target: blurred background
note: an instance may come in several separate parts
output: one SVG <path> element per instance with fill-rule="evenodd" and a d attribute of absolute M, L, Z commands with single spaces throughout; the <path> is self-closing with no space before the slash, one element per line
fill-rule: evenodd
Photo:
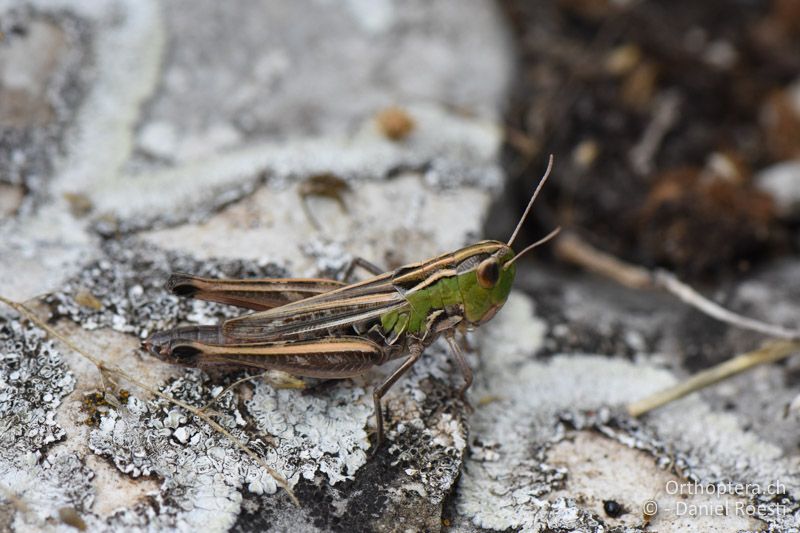
<path fill-rule="evenodd" d="M 546 190 L 547 205 L 538 207 L 536 216 L 546 229 L 556 222 L 575 228 L 592 244 L 635 263 L 669 268 L 688 278 L 709 281 L 735 276 L 776 257 L 797 253 L 800 175 L 800 4 L 792 0 L 713 2 L 628 2 L 564 0 L 555 2 L 500 2 L 514 35 L 519 66 L 507 118 L 506 155 L 504 161 L 515 198 L 523 198 L 546 163 L 547 154 L 555 153 L 557 176 Z"/>

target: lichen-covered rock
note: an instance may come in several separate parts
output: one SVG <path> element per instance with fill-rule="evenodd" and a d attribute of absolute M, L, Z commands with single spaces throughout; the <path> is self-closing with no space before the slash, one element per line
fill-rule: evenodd
<path fill-rule="evenodd" d="M 481 352 L 494 354 L 481 365 L 485 379 L 474 393 L 487 399 L 470 420 L 470 453 L 456 493 L 455 523 L 462 529 L 477 527 L 500 530 L 517 527 L 526 530 L 623 528 L 643 531 L 647 523 L 664 531 L 682 531 L 688 528 L 706 531 L 757 530 L 796 531 L 800 485 L 791 452 L 775 445 L 792 437 L 788 425 L 764 424 L 764 413 L 775 412 L 779 418 L 791 394 L 784 383 L 772 378 L 772 393 L 761 390 L 759 374 L 742 376 L 718 388 L 731 387 L 731 392 L 707 391 L 705 400 L 694 396 L 679 401 L 636 421 L 627 416 L 620 407 L 674 383 L 674 375 L 652 365 L 666 360 L 657 350 L 695 345 L 702 340 L 697 329 L 687 330 L 684 315 L 695 317 L 696 313 L 667 298 L 644 303 L 653 296 L 620 290 L 599 281 L 568 280 L 555 286 L 548 272 L 538 272 L 521 281 L 538 297 L 536 304 L 515 294 L 481 339 Z M 775 297 L 783 282 L 780 274 L 773 272 L 755 276 L 732 293 L 733 308 L 741 309 L 743 295 L 754 297 L 753 287 L 761 286 L 760 303 Z M 718 396 L 734 393 L 741 398 L 726 400 L 757 402 L 758 408 L 727 410 Z M 694 483 L 704 487 L 756 487 L 740 494 L 700 493 Z M 566 314 L 570 314 L 570 329 L 592 333 L 580 336 L 552 335 Z M 630 344 L 621 352 L 598 332 L 622 331 L 619 342 Z M 652 499 L 660 510 L 649 522 L 643 518 L 642 506 Z M 611 499 L 625 511 L 617 517 L 607 516 L 603 506 Z M 776 309 L 763 315 L 777 322 L 787 309 Z M 730 350 L 743 341 L 735 334 L 725 341 Z M 637 362 L 609 356 L 630 351 Z M 615 351 L 590 356 L 592 350 L 605 347 Z M 641 316 L 642 305 L 650 305 L 652 316 Z M 786 273 L 796 268 L 786 264 L 777 271 Z M 572 353 L 558 353 L 562 342 Z M 683 487 L 685 492 L 677 493 L 670 487 Z M 755 430 L 741 429 L 744 421 Z M 770 375 L 781 368 L 762 370 Z M 568 302 L 580 302 L 579 309 Z"/>
<path fill-rule="evenodd" d="M 366 431 L 367 421 L 372 414 L 365 396 L 365 389 L 358 387 L 336 386 L 331 393 L 321 397 L 299 393 L 295 390 L 277 390 L 259 381 L 256 386 L 252 397 L 245 404 L 259 431 L 272 436 L 280 443 L 278 447 L 282 458 L 299 458 L 301 463 L 293 466 L 286 476 L 293 483 L 301 477 L 312 481 L 318 472 L 326 475 L 331 484 L 351 478 L 367 459 L 368 441 Z"/>
<path fill-rule="evenodd" d="M 268 262 L 251 262 L 239 260 L 202 261 L 183 254 L 172 252 L 147 244 L 136 238 L 105 241 L 101 246 L 99 259 L 89 263 L 73 278 L 66 280 L 58 291 L 48 295 L 43 299 L 50 305 L 54 317 L 67 317 L 86 329 L 111 328 L 122 333 L 132 333 L 141 339 L 158 330 L 168 329 L 183 321 L 206 324 L 242 313 L 230 306 L 177 297 L 166 290 L 164 285 L 171 272 L 190 272 L 200 276 L 237 278 L 258 277 L 285 277 L 287 273 L 285 269 Z"/>
<path fill-rule="evenodd" d="M 75 381 L 51 340 L 47 340 L 41 330 L 25 326 L 17 321 L 4 322 L 0 331 L 0 340 L 2 348 L 2 389 L 0 393 L 0 413 L 7 429 L 2 432 L 2 445 L 0 451 L 6 459 L 12 459 L 23 450 L 32 452 L 61 440 L 65 432 L 55 423 L 55 412 L 64 396 L 72 391 Z"/>
<path fill-rule="evenodd" d="M 433 343 L 418 364 L 385 396 L 386 444 L 372 457 L 373 391 L 397 362 L 347 381 L 306 380 L 304 389 L 282 389 L 273 376 L 242 370 L 207 371 L 169 365 L 135 348 L 145 335 L 180 324 L 210 324 L 244 312 L 237 308 L 175 297 L 162 288 L 170 272 L 181 271 L 212 277 L 341 276 L 350 260 L 360 256 L 391 269 L 482 239 L 489 205 L 504 184 L 498 161 L 503 129 L 498 124 L 511 70 L 505 28 L 493 3 L 483 0 L 336 2 L 243 0 L 230 10 L 211 0 L 160 3 L 154 0 L 0 0 L 0 294 L 26 301 L 78 346 L 162 393 L 201 409 L 288 481 L 302 504 L 297 509 L 260 464 L 199 418 L 53 342 L 11 310 L 0 310 L 0 523 L 21 532 L 85 527 L 92 531 L 477 531 L 663 531 L 798 530 L 800 491 L 796 465 L 795 362 L 767 367 L 635 421 L 621 407 L 692 372 L 759 343 L 761 338 L 723 326 L 668 299 L 519 264 L 518 285 L 533 297 L 515 292 L 494 320 L 469 337 L 465 353 L 475 372 L 472 415 L 456 393 L 463 380 L 444 343 Z M 798 311 L 791 298 L 798 267 L 793 261 L 755 275 L 718 295 L 726 306 L 791 326 Z M 781 494 L 674 495 L 667 484 L 688 482 L 782 484 Z M 731 506 L 727 516 L 689 517 L 678 512 L 678 504 Z M 662 509 L 650 518 L 641 513 L 648 498 Z M 750 514 L 737 511 L 739 505 L 762 505 Z M 385 123 L 389 106 L 397 123 Z"/>
<path fill-rule="evenodd" d="M 50 521 L 58 520 L 59 508 L 75 509 L 82 513 L 90 509 L 94 499 L 93 473 L 73 454 L 60 451 L 56 445 L 68 436 L 56 421 L 56 412 L 62 401 L 74 388 L 75 380 L 52 341 L 46 339 L 42 331 L 14 321 L 0 321 L 0 432 L 0 488 L 9 508 L 2 511 L 3 522 L 18 531 L 35 531 Z"/>
<path fill-rule="evenodd" d="M 83 525 L 92 530 L 348 530 L 437 529 L 468 449 L 464 405 L 452 396 L 461 379 L 443 346 L 434 345 L 411 374 L 387 396 L 387 445 L 369 458 L 373 416 L 371 390 L 392 367 L 333 384 L 308 380 L 306 390 L 283 390 L 258 375 L 223 394 L 226 387 L 249 374 L 243 371 L 210 372 L 172 367 L 134 348 L 138 339 L 181 323 L 212 323 L 242 313 L 240 309 L 175 297 L 162 288 L 172 270 L 213 277 L 339 276 L 353 256 L 363 256 L 390 268 L 454 248 L 479 237 L 491 200 L 503 184 L 497 159 L 503 130 L 496 124 L 512 64 L 495 6 L 485 1 L 393 4 L 379 1 L 373 5 L 245 1 L 236 9 L 219 11 L 216 2 L 165 5 L 149 0 L 27 0 L 0 4 L 2 92 L 21 89 L 0 103 L 0 117 L 24 108 L 25 122 L 3 130 L 0 169 L 8 169 L 0 193 L 0 294 L 30 303 L 82 348 L 162 392 L 199 408 L 207 405 L 214 419 L 288 480 L 303 504 L 295 509 L 262 467 L 196 417 L 72 353 L 48 363 L 56 349 L 10 311 L 3 308 L 4 362 L 0 369 L 4 438 L 17 440 L 0 455 L 5 516 L 17 531 Z M 411 119 L 402 135 L 388 134 L 375 115 L 392 104 Z M 338 201 L 302 191 L 322 174 L 344 184 Z M 12 84 L 8 72 L 27 75 L 24 87 Z M 20 386 L 20 367 L 38 375 Z M 42 386 L 53 396 L 34 396 L 29 388 Z"/>

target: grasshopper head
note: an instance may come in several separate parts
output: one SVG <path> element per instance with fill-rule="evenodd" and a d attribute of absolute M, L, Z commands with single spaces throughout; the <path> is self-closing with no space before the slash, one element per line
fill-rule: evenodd
<path fill-rule="evenodd" d="M 462 262 L 458 278 L 464 308 L 465 318 L 469 325 L 478 326 L 490 320 L 505 303 L 512 287 L 515 275 L 515 266 L 511 260 L 514 256 L 513 250 L 504 243 L 497 241 L 485 241 L 464 249 L 470 256 Z M 468 265 L 467 269 L 462 268 Z"/>
<path fill-rule="evenodd" d="M 528 215 L 539 192 L 549 176 L 554 160 L 551 155 L 546 172 L 538 185 L 508 242 L 492 241 L 485 241 L 463 249 L 461 257 L 456 256 L 459 263 L 459 288 L 462 294 L 465 317 L 469 325 L 476 326 L 489 321 L 505 303 L 512 287 L 515 275 L 515 261 L 531 250 L 553 238 L 561 229 L 557 228 L 545 237 L 516 254 L 511 247 Z"/>

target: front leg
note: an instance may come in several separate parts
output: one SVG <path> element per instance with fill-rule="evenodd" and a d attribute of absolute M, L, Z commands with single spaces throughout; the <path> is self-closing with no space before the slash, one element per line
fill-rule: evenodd
<path fill-rule="evenodd" d="M 454 331 L 452 329 L 445 332 L 445 338 L 453 354 L 464 379 L 464 384 L 459 390 L 459 394 L 460 398 L 468 408 L 470 412 L 474 410 L 469 402 L 466 398 L 465 394 L 473 382 L 473 373 L 471 368 L 465 358 L 455 338 Z"/>
<path fill-rule="evenodd" d="M 455 315 L 440 320 L 432 326 L 434 332 L 444 335 L 464 379 L 465 383 L 459 390 L 459 396 L 470 412 L 474 410 L 465 396 L 465 392 L 470 387 L 473 382 L 473 373 L 463 354 L 463 353 L 455 338 L 455 333 L 464 323 L 462 317 Z"/>

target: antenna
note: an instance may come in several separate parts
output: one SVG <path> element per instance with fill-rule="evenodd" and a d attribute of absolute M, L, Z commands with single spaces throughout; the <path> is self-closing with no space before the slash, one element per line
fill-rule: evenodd
<path fill-rule="evenodd" d="M 520 253 L 516 255 L 510 260 L 504 264 L 503 268 L 506 269 L 507 268 L 526 253 L 531 250 L 547 242 L 556 236 L 561 231 L 561 227 L 559 226 L 545 237 L 523 249 Z"/>
<path fill-rule="evenodd" d="M 544 174 L 534 192 L 532 197 L 523 214 L 519 222 L 511 236 L 507 244 L 510 248 L 529 213 L 539 193 L 549 176 L 553 166 L 554 159 L 552 154 L 550 154 L 547 168 Z"/>

